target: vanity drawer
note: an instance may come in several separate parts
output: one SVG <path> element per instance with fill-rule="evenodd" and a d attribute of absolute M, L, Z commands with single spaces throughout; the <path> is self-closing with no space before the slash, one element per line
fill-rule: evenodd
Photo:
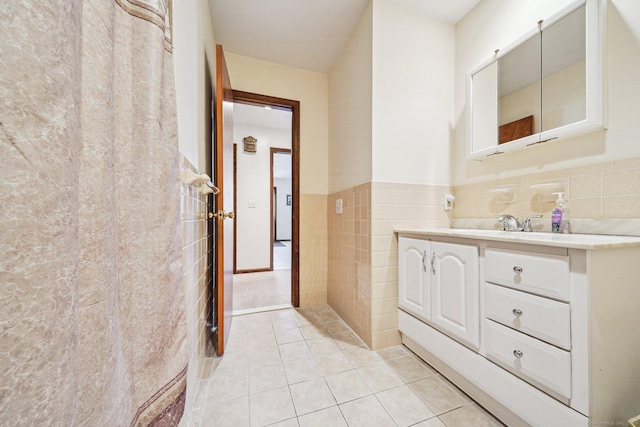
<path fill-rule="evenodd" d="M 534 385 L 549 390 L 567 398 L 571 398 L 571 362 L 570 353 L 518 332 L 490 320 L 486 320 L 486 357 Z"/>
<path fill-rule="evenodd" d="M 484 298 L 485 306 L 485 316 L 506 326 L 533 336 L 551 344 L 561 347 L 567 350 L 571 350 L 570 317 L 570 308 L 569 304 L 556 301 L 532 295 L 495 285 L 485 284 Z"/>
<path fill-rule="evenodd" d="M 569 302 L 569 257 L 527 252 L 490 249 L 485 250 L 485 280 L 494 283 L 520 290 Z"/>

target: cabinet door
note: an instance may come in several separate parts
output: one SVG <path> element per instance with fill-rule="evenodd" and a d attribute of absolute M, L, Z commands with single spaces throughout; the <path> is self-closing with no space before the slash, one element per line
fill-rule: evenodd
<path fill-rule="evenodd" d="M 442 331 L 461 342 L 477 349 L 479 345 L 479 275 L 478 248 L 474 246 L 437 242 L 431 242 L 431 296 L 432 300 L 431 315 L 431 322 Z"/>
<path fill-rule="evenodd" d="M 400 237 L 398 245 L 398 306 L 405 311 L 425 320 L 430 319 L 430 309 L 429 298 L 430 300 L 428 265 L 429 257 L 429 241 L 404 237 Z"/>

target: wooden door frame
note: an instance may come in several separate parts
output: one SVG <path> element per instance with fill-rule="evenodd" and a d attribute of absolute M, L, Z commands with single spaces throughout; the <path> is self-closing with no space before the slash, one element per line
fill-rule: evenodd
<path fill-rule="evenodd" d="M 274 268 L 273 255 L 273 245 L 275 241 L 274 228 L 274 210 L 275 206 L 274 197 L 274 155 L 277 153 L 287 153 L 291 154 L 293 150 L 284 148 L 270 147 L 270 185 L 271 189 L 270 200 L 270 223 L 271 227 L 270 234 L 271 238 L 270 263 L 270 269 L 272 272 Z M 292 233 L 292 240 L 293 238 L 293 231 Z"/>
<path fill-rule="evenodd" d="M 291 141 L 292 169 L 292 234 L 291 257 L 291 302 L 293 307 L 299 307 L 300 303 L 299 286 L 299 238 L 300 216 L 300 102 L 298 101 L 241 91 L 233 90 L 233 98 L 235 103 L 239 103 L 260 106 L 269 106 L 273 108 L 284 110 L 292 112 Z M 271 259 L 271 268 L 273 268 L 273 259 Z"/>

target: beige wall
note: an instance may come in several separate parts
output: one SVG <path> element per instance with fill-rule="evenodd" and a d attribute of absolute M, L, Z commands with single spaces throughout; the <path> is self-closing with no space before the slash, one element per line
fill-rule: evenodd
<path fill-rule="evenodd" d="M 226 52 L 225 56 L 229 71 L 232 87 L 237 90 L 300 101 L 300 249 L 300 306 L 306 306 L 326 303 L 327 285 L 327 258 L 326 199 L 328 180 L 328 77 L 324 74 L 279 65 Z"/>
<path fill-rule="evenodd" d="M 397 328 L 397 239 L 393 228 L 450 227 L 450 215 L 442 209 L 442 201 L 445 193 L 451 190 L 447 186 L 374 182 L 360 185 L 330 195 L 327 208 L 329 235 L 329 304 L 372 349 L 379 349 L 399 344 L 400 338 Z M 343 214 L 335 214 L 335 202 L 338 198 L 343 200 Z"/>
<path fill-rule="evenodd" d="M 368 182 L 372 179 L 372 133 L 373 129 L 372 116 L 372 15 L 373 7 L 370 3 L 341 53 L 329 76 L 329 192 L 334 192 Z"/>
<path fill-rule="evenodd" d="M 593 222 L 586 223 L 586 227 L 580 228 L 580 220 L 591 220 L 602 221 L 606 228 L 608 220 L 621 220 L 627 222 L 632 219 L 637 221 L 640 217 L 640 156 L 628 159 L 603 162 L 552 171 L 507 178 L 489 180 L 484 182 L 456 186 L 454 190 L 456 197 L 454 215 L 456 220 L 463 219 L 492 218 L 500 214 L 507 213 L 523 218 L 535 214 L 544 214 L 543 219 L 533 221 L 537 231 L 550 231 L 551 211 L 555 205 L 555 198 L 550 194 L 539 194 L 531 189 L 531 185 L 549 182 L 558 182 L 565 186 L 567 192 L 573 230 L 582 233 L 597 233 Z M 514 185 L 514 202 L 507 203 L 489 192 L 493 189 L 505 185 Z M 620 224 L 609 223 L 618 228 L 617 234 L 639 234 L 638 228 L 628 227 L 619 228 Z"/>
<path fill-rule="evenodd" d="M 300 105 L 300 192 L 307 194 L 327 194 L 328 174 L 328 149 L 327 145 L 328 135 L 328 75 L 280 65 L 235 54 L 225 51 L 225 56 L 233 89 L 299 101 Z"/>
<path fill-rule="evenodd" d="M 368 346 L 372 347 L 371 322 L 371 302 L 372 298 L 371 265 L 371 183 L 366 183 L 329 195 L 327 211 L 329 233 L 328 240 L 329 254 L 328 301 L 330 305 L 364 341 Z M 338 199 L 342 200 L 342 214 L 335 214 L 335 206 Z"/>
<path fill-rule="evenodd" d="M 330 193 L 327 206 L 329 251 L 328 302 L 368 345 L 376 349 L 398 344 L 397 317 L 397 242 L 392 228 L 402 226 L 449 226 L 449 216 L 443 211 L 442 202 L 449 180 L 449 151 L 453 113 L 454 28 L 389 0 L 374 0 L 370 4 L 339 58 L 329 77 L 330 111 Z M 335 214 L 336 199 L 343 200 L 343 214 Z"/>
<path fill-rule="evenodd" d="M 449 185 L 450 178 L 450 149 L 453 138 L 453 110 L 455 58 L 455 34 L 453 25 L 441 22 L 391 0 L 373 0 L 373 116 L 372 181 Z"/>
<path fill-rule="evenodd" d="M 606 108 L 609 116 L 608 130 L 542 145 L 480 161 L 466 160 L 466 126 L 465 73 L 490 57 L 496 48 L 504 47 L 527 31 L 535 27 L 538 20 L 549 15 L 570 1 L 568 0 L 530 0 L 515 2 L 504 0 L 484 0 L 456 26 L 456 109 L 455 139 L 452 184 L 460 185 L 589 165 L 633 157 L 640 155 L 640 146 L 637 142 L 637 101 L 640 97 L 640 80 L 634 76 L 640 64 L 640 3 L 634 0 L 608 0 L 608 40 L 606 45 L 608 53 L 605 68 L 607 73 L 608 101 Z"/>

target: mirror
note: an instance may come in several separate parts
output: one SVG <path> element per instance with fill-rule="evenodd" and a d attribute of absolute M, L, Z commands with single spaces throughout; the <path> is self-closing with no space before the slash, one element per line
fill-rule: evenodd
<path fill-rule="evenodd" d="M 586 12 L 586 6 L 583 6 L 546 28 L 542 32 L 542 119 L 542 131 L 546 131 L 586 119 Z"/>
<path fill-rule="evenodd" d="M 539 23 L 539 28 L 525 36 L 502 51 L 496 51 L 496 57 L 468 72 L 469 150 L 470 158 L 476 159 L 517 149 L 565 136 L 571 136 L 604 128 L 602 70 L 602 26 L 600 8 L 604 6 L 597 0 L 582 0 L 574 2 L 551 17 Z"/>
<path fill-rule="evenodd" d="M 541 116 L 541 35 L 539 32 L 498 59 L 499 112 L 498 119 L 498 145 L 532 135 L 540 132 Z"/>

